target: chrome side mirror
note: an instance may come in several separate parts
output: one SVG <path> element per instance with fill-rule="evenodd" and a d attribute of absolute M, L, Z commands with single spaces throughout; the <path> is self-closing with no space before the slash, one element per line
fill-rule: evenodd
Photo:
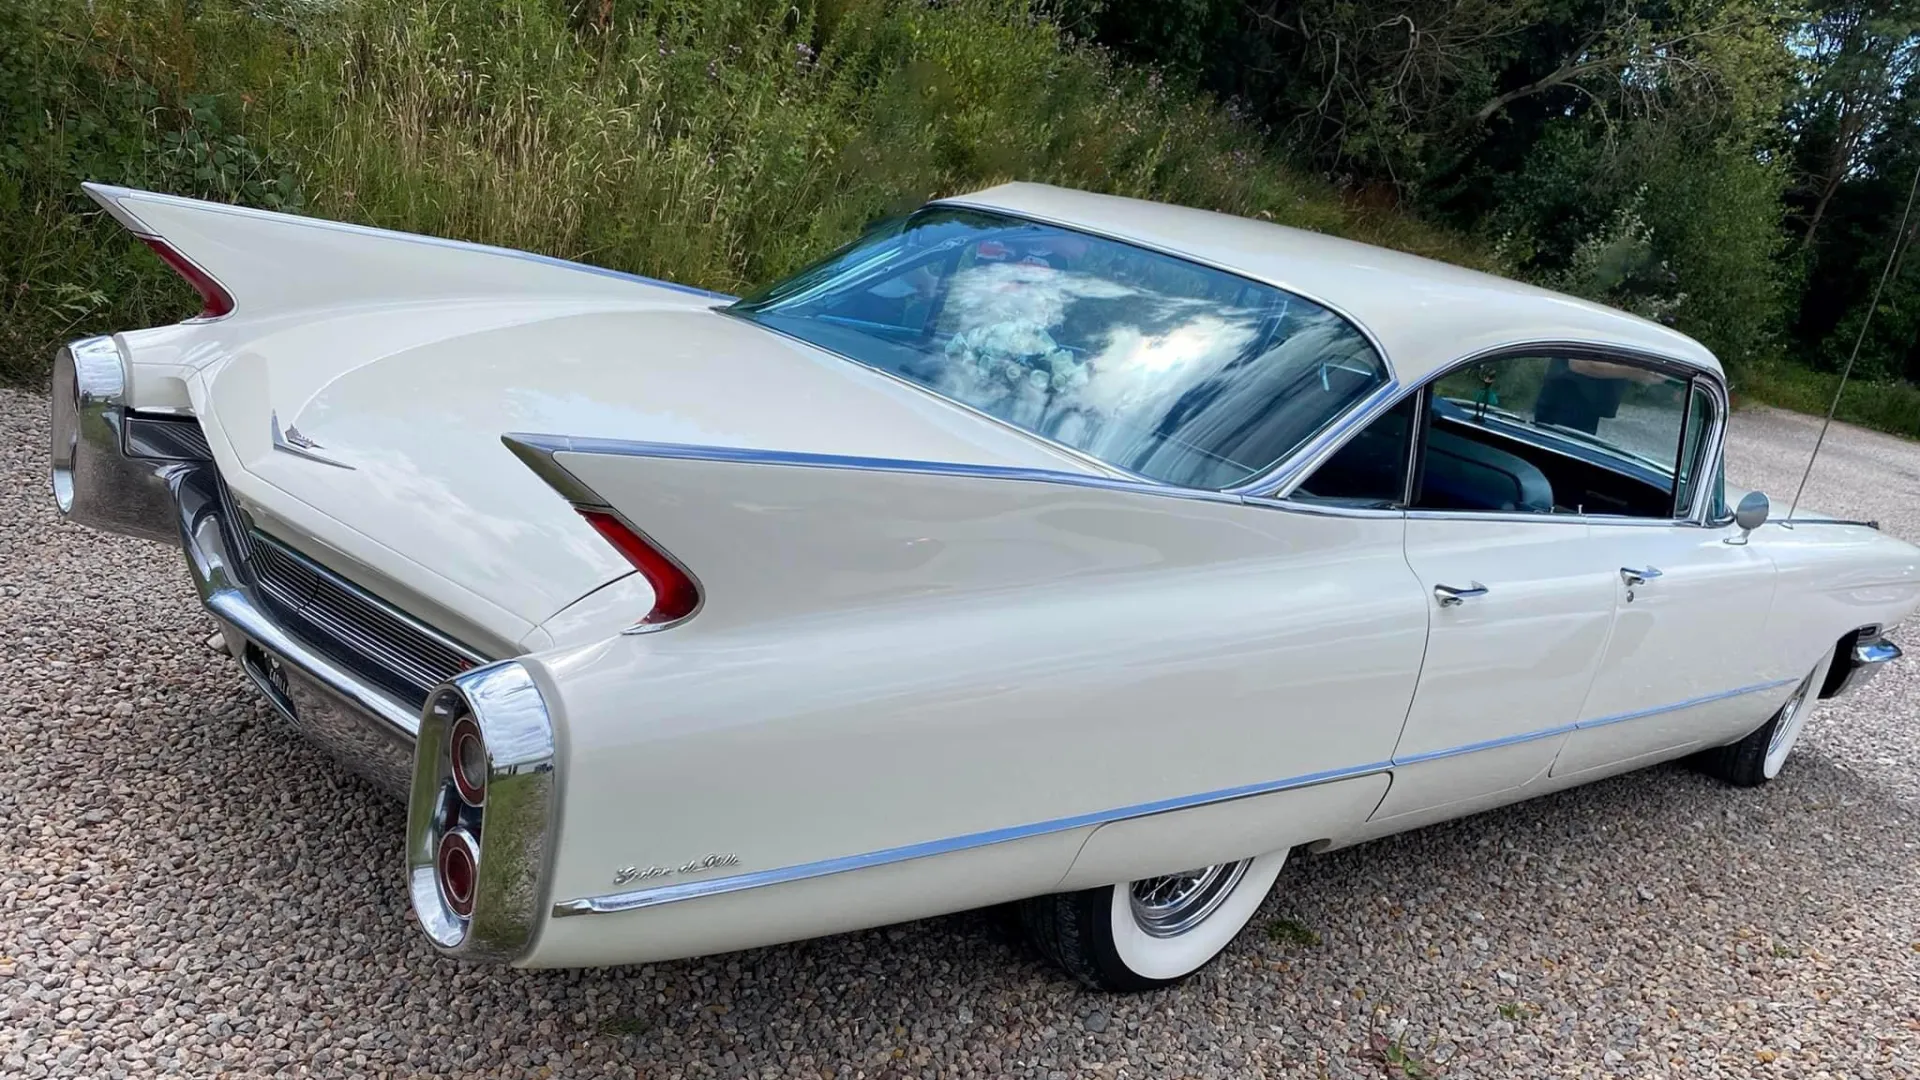
<path fill-rule="evenodd" d="M 1729 543 L 1745 543 L 1750 533 L 1762 525 L 1768 518 L 1770 510 L 1770 501 L 1764 493 L 1755 490 L 1742 497 L 1735 509 L 1734 518 L 1735 524 L 1742 530 L 1738 540 L 1730 538 Z"/>

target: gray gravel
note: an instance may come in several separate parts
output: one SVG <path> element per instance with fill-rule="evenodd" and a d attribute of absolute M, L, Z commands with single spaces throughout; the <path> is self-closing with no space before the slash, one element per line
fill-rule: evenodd
<path fill-rule="evenodd" d="M 44 398 L 0 391 L 0 623 L 8 642 L 0 672 L 0 1075 L 113 1076 L 160 1073 L 711 1076 L 1383 1077 L 1400 1051 L 1445 1076 L 1920 1076 L 1920 843 L 1914 831 L 1920 661 L 1898 665 L 1854 701 L 1821 709 L 1787 774 L 1763 791 L 1733 791 L 1674 766 L 1290 865 L 1252 927 L 1220 962 L 1178 992 L 1119 998 L 1084 994 L 1029 955 L 999 916 L 982 912 L 718 958 L 609 971 L 536 973 L 469 968 L 436 958 L 409 924 L 400 877 L 401 808 L 276 729 L 230 660 L 213 654 L 175 552 L 56 523 L 44 490 Z M 1830 441 L 1808 501 L 1828 512 L 1880 517 L 1894 533 L 1920 538 L 1920 445 L 1841 427 Z M 1758 410 L 1736 418 L 1732 473 L 1786 500 L 1813 436 L 1812 421 Z"/>

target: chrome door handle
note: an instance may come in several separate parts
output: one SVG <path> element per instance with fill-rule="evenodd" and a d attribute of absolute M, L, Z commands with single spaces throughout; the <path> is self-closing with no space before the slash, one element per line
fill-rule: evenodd
<path fill-rule="evenodd" d="M 1649 566 L 1644 568 L 1621 567 L 1620 572 L 1623 583 L 1629 587 L 1643 585 L 1653 580 L 1663 576 L 1662 570 Z"/>
<path fill-rule="evenodd" d="M 1439 606 L 1444 608 L 1459 606 L 1467 599 L 1486 595 L 1491 590 L 1474 580 L 1468 588 L 1458 588 L 1442 584 L 1434 586 L 1433 592 Z"/>

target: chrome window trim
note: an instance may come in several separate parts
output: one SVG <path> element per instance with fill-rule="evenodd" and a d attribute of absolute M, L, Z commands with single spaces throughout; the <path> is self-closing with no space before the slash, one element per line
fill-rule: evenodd
<path fill-rule="evenodd" d="M 1290 493 L 1310 473 L 1367 425 L 1411 395 L 1426 392 L 1436 380 L 1472 364 L 1511 355 L 1520 357 L 1535 351 L 1593 355 L 1599 358 L 1648 366 L 1690 383 L 1697 380 L 1707 387 L 1715 407 L 1715 422 L 1708 436 L 1709 458 L 1702 475 L 1717 469 L 1724 459 L 1724 436 L 1730 407 L 1724 381 L 1717 373 L 1686 360 L 1657 353 L 1595 342 L 1541 340 L 1505 343 L 1468 353 L 1434 370 L 1418 384 L 1402 388 L 1384 401 L 1367 401 L 1339 425 L 1339 431 L 1329 431 L 1323 445 L 1310 447 L 1297 456 L 1299 468 L 1284 468 L 1285 475 L 1261 483 L 1272 483 L 1273 491 L 1255 491 L 1253 484 L 1230 490 L 1266 504 L 1276 502 L 1292 504 Z M 1696 526 L 1721 527 L 1731 522 L 1707 522 L 1706 517 L 1707 500 L 1698 500 L 1686 517 L 1646 518 L 1598 514 L 1541 514 L 1525 512 L 1423 510 L 1407 508 L 1409 519 L 1560 522 L 1637 527 L 1664 526 Z M 1409 454 L 1416 455 L 1419 442 L 1417 430 Z M 1409 470 L 1409 486 L 1414 474 Z"/>
<path fill-rule="evenodd" d="M 1316 468 L 1374 419 L 1388 411 L 1406 396 L 1403 385 L 1394 376 L 1390 375 L 1385 383 L 1338 415 L 1291 453 L 1264 472 L 1241 484 L 1225 489 L 1227 493 L 1252 497 L 1284 498 Z"/>
<path fill-rule="evenodd" d="M 954 207 L 1052 227 L 1170 257 L 1282 292 L 1317 305 L 1340 318 L 1364 339 L 1380 362 L 1386 379 L 1379 388 L 1332 418 L 1299 446 L 1246 481 L 1221 489 L 1185 489 L 1240 494 L 1255 493 L 1303 452 L 1308 452 L 1353 414 L 1370 408 L 1375 398 L 1399 385 L 1393 360 L 1372 330 L 1343 307 L 1308 290 L 1176 248 L 1048 216 L 970 201 L 964 196 L 930 201 L 919 209 Z M 882 375 L 1024 435 L 1053 449 L 1063 451 L 1105 472 L 1150 483 L 1158 483 L 1041 434 L 1023 428 L 885 370 L 721 307 L 718 311 Z"/>
<path fill-rule="evenodd" d="M 1391 771 L 1396 768 L 1620 723 L 1773 689 L 1800 681 L 1795 677 L 1750 685 L 1661 705 L 1451 748 L 1111 809 L 750 873 L 555 902 L 550 913 L 555 918 L 628 912 L 680 901 L 805 880 L 1076 829 Z"/>
<path fill-rule="evenodd" d="M 1243 498 L 1244 504 L 1250 507 L 1319 516 L 1364 519 L 1406 519 L 1407 511 L 1401 506 L 1385 507 L 1344 506 L 1340 504 L 1288 499 L 1272 499 L 1248 496 Z"/>

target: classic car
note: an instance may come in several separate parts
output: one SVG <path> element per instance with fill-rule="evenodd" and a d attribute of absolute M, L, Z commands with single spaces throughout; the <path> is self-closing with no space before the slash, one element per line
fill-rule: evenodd
<path fill-rule="evenodd" d="M 1686 336 L 1609 308 L 1405 254 L 1220 214 L 1019 182 L 927 204 L 745 300 L 526 253 L 101 186 L 86 190 L 200 292 L 206 309 L 181 323 L 74 341 L 56 355 L 52 466 L 57 506 L 71 520 L 177 545 L 225 646 L 285 721 L 408 803 L 405 885 L 420 926 L 447 955 L 537 967 L 627 964 L 740 949 L 1011 902 L 1040 950 L 1091 987 L 1139 990 L 1181 980 L 1219 954 L 1265 899 L 1290 852 L 1337 848 L 1684 756 L 1733 785 L 1759 785 L 1780 773 L 1815 700 L 1846 692 L 1900 654 L 1882 633 L 1920 604 L 1920 551 L 1865 524 L 1801 515 L 1782 523 L 1757 493 L 1729 506 L 1721 459 L 1729 397 L 1715 356 Z"/>

